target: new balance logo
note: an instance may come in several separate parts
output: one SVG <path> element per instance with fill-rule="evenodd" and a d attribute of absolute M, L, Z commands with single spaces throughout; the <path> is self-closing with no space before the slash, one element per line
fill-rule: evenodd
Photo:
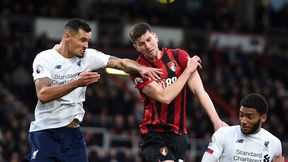
<path fill-rule="evenodd" d="M 238 139 L 237 138 L 236 143 L 243 143 L 244 141 L 244 139 Z"/>
<path fill-rule="evenodd" d="M 57 69 L 61 69 L 61 65 L 56 65 L 55 68 Z"/>
<path fill-rule="evenodd" d="M 36 159 L 37 154 L 39 150 L 37 150 L 33 152 L 32 155 L 31 159 Z"/>

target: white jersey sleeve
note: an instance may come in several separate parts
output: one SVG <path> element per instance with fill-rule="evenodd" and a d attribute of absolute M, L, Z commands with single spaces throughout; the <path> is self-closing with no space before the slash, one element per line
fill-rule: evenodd
<path fill-rule="evenodd" d="M 212 153 L 206 152 L 205 152 L 202 158 L 201 162 L 218 162 L 218 159 L 211 154 Z"/>
<path fill-rule="evenodd" d="M 275 137 L 274 141 L 276 142 L 274 143 L 275 149 L 275 157 L 274 155 L 273 159 L 277 156 L 282 155 L 282 146 L 281 141 L 277 138 Z"/>
<path fill-rule="evenodd" d="M 218 161 L 218 160 L 222 154 L 224 147 L 224 143 L 225 137 L 223 133 L 224 133 L 223 126 L 223 128 L 219 128 L 213 135 L 211 138 L 211 142 L 210 142 L 206 151 L 203 157 L 202 162 L 210 161 L 212 162 L 216 161 L 214 162 Z M 206 158 L 206 161 L 205 160 Z"/>
<path fill-rule="evenodd" d="M 88 57 L 84 60 L 88 61 L 87 65 L 89 65 L 90 70 L 97 70 L 97 69 L 106 67 L 109 59 L 110 55 L 108 55 L 94 49 L 86 49 L 86 56 L 84 57 Z"/>
<path fill-rule="evenodd" d="M 43 51 L 42 53 L 38 54 L 35 58 L 33 62 L 33 79 L 36 80 L 40 78 L 49 77 L 47 78 L 52 78 L 51 73 L 49 61 L 47 60 L 47 56 L 46 58 L 44 53 L 43 55 Z"/>

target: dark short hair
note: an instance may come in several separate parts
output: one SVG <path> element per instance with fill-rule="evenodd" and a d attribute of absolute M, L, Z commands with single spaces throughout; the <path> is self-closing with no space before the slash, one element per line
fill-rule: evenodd
<path fill-rule="evenodd" d="M 240 105 L 244 107 L 252 108 L 257 110 L 258 113 L 263 114 L 267 114 L 268 112 L 268 104 L 266 99 L 262 95 L 255 93 L 251 93 L 247 95 L 241 100 L 241 101 Z"/>
<path fill-rule="evenodd" d="M 65 31 L 74 33 L 78 33 L 79 29 L 83 29 L 86 32 L 90 32 L 91 30 L 91 28 L 88 23 L 83 20 L 78 18 L 74 18 L 74 19 L 69 20 L 65 26 L 64 29 Z"/>
<path fill-rule="evenodd" d="M 130 28 L 129 32 L 129 36 L 133 44 L 134 42 L 135 44 L 135 40 L 140 37 L 148 31 L 151 32 L 152 30 L 151 26 L 149 24 L 145 23 L 138 23 L 134 25 Z"/>

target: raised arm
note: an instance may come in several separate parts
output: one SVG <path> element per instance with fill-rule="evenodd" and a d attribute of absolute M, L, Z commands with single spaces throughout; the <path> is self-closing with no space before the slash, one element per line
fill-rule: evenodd
<path fill-rule="evenodd" d="M 144 87 L 142 91 L 144 93 L 148 96 L 155 99 L 156 100 L 163 103 L 168 104 L 180 93 L 187 81 L 190 76 L 190 75 L 194 75 L 193 71 L 194 73 L 199 65 L 201 68 L 200 59 L 198 56 L 194 56 L 194 57 L 188 60 L 187 67 L 175 82 L 169 86 L 162 88 L 159 84 L 154 81 Z"/>
<path fill-rule="evenodd" d="M 198 98 L 200 103 L 208 115 L 213 124 L 215 130 L 223 126 L 229 126 L 221 120 L 218 115 L 213 104 L 213 103 L 208 94 L 204 89 L 202 81 L 198 72 L 196 71 L 193 77 L 191 76 L 188 80 L 188 84 L 190 89 L 193 93 Z"/>
<path fill-rule="evenodd" d="M 150 78 L 154 80 L 156 80 L 160 79 L 159 74 L 162 74 L 162 70 L 160 69 L 148 67 L 142 65 L 133 60 L 127 59 L 123 59 L 112 56 L 111 55 L 108 61 L 107 67 L 109 67 L 122 70 L 130 74 L 139 74 L 143 77 L 146 78 Z"/>
<path fill-rule="evenodd" d="M 51 101 L 61 97 L 69 93 L 76 88 L 79 87 L 87 86 L 98 81 L 100 79 L 100 75 L 96 72 L 83 72 L 75 79 L 67 83 L 60 85 L 52 85 L 52 80 L 49 78 L 48 77 L 37 79 L 35 82 L 36 93 L 39 101 L 44 104 Z"/>

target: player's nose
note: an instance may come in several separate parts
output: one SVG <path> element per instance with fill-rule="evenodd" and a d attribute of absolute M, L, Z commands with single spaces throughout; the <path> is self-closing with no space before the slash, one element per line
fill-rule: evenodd
<path fill-rule="evenodd" d="M 245 118 L 241 118 L 240 121 L 242 124 L 247 124 L 247 120 Z"/>
<path fill-rule="evenodd" d="M 84 48 L 88 48 L 88 42 L 85 42 L 83 45 Z"/>
<path fill-rule="evenodd" d="M 151 44 L 147 42 L 145 42 L 145 45 L 146 49 L 151 49 Z"/>

